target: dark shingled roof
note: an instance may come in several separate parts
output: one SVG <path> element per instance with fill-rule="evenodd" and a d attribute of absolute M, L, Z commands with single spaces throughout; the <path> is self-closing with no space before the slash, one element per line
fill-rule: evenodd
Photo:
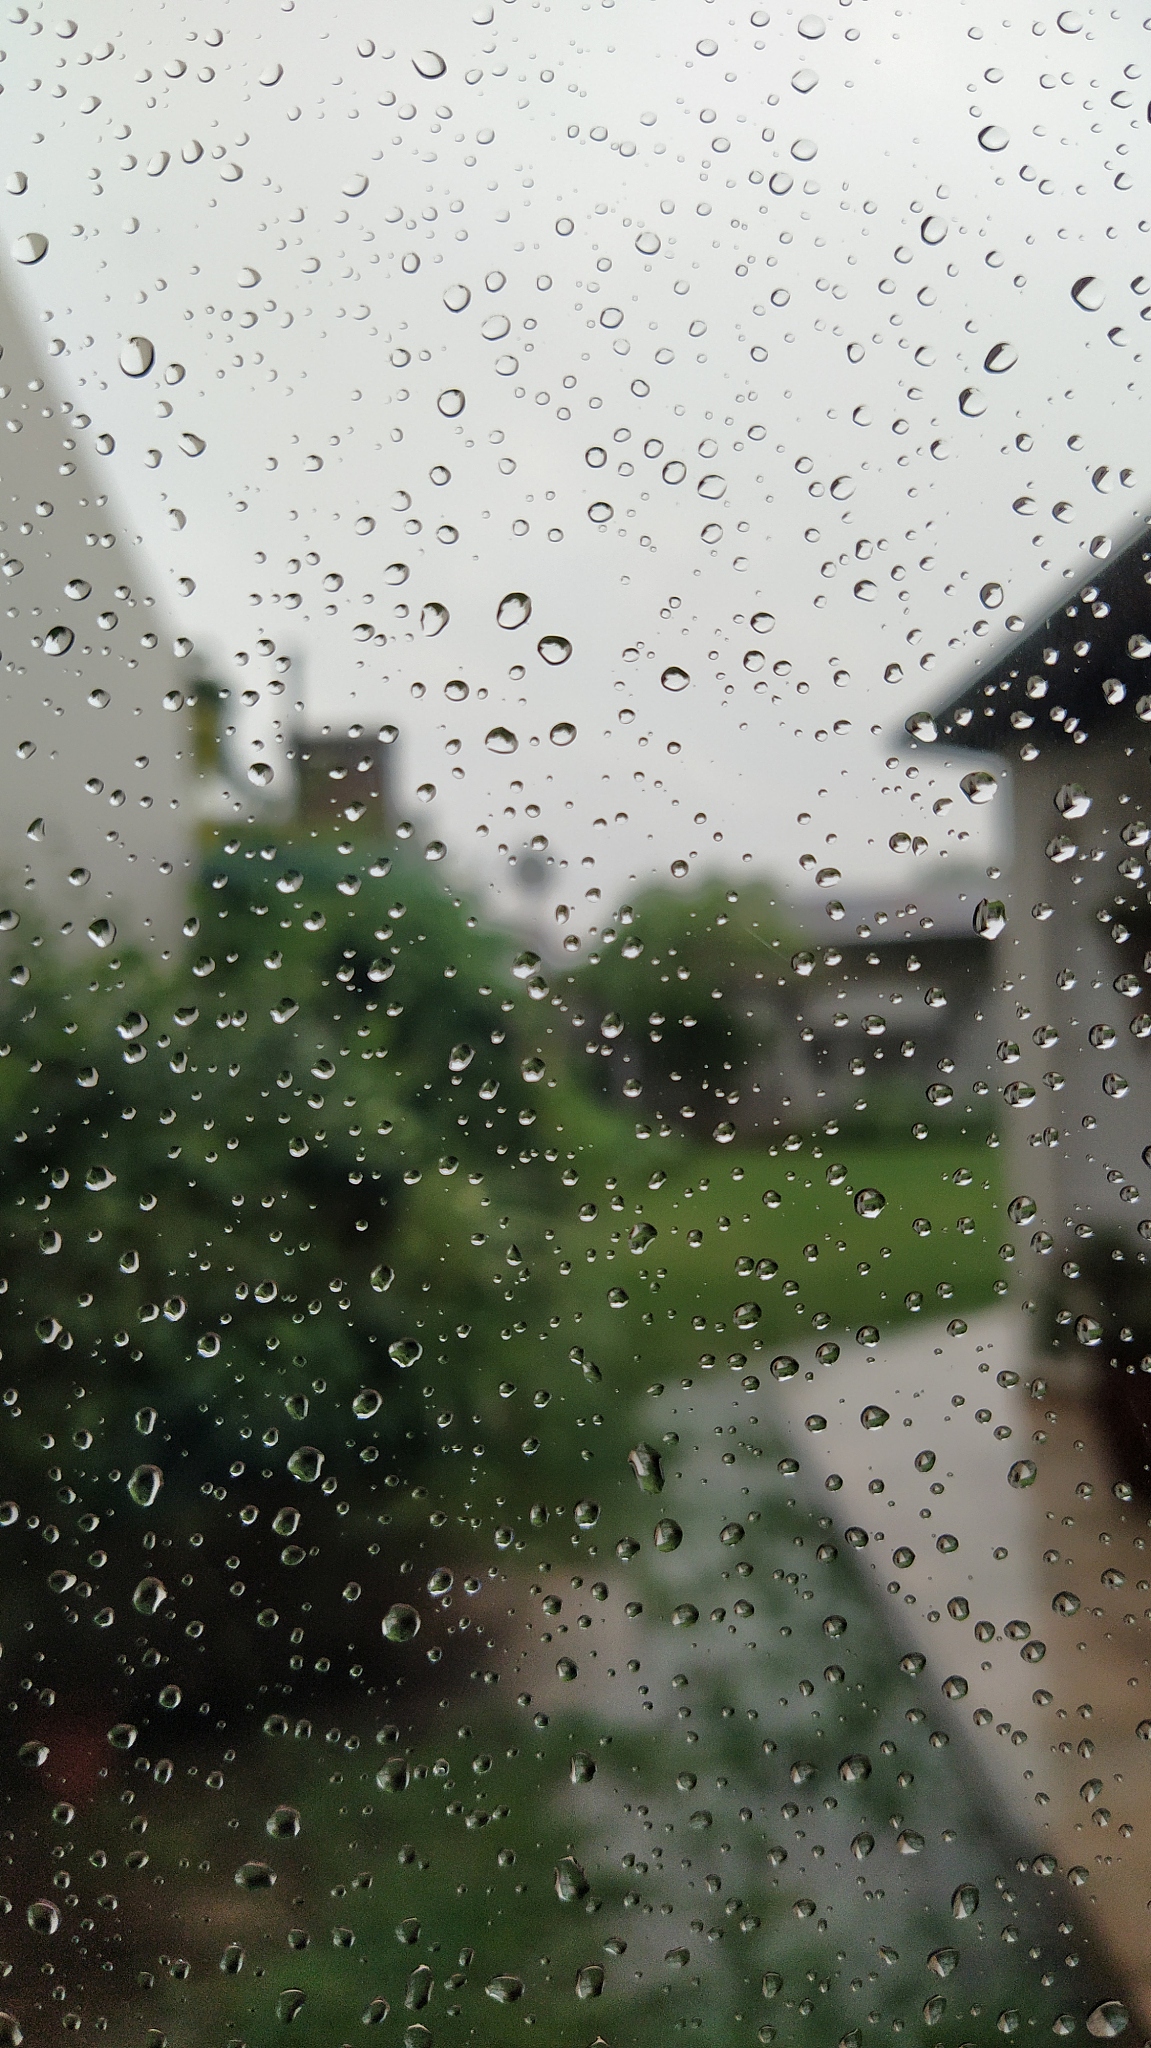
<path fill-rule="evenodd" d="M 996 665 L 971 677 L 963 690 L 932 715 L 938 730 L 951 744 L 983 752 L 999 750 L 1029 730 L 1048 745 L 1055 741 L 1072 744 L 1105 731 L 1129 738 L 1138 718 L 1151 718 L 1151 628 L 1151 537 L 1148 520 L 1115 559 L 1084 580 L 1073 594 L 1060 594 L 1060 601 L 1022 641 L 1006 649 Z M 906 726 L 914 738 L 914 718 Z"/>

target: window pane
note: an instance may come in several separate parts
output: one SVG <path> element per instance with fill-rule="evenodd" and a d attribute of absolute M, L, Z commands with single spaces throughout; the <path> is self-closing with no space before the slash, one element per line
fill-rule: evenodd
<path fill-rule="evenodd" d="M 701 5 L 305 10 L 138 11 L 74 22 L 13 8 L 6 38 L 0 565 L 5 580 L 0 1025 L 7 1855 L 0 2048 L 91 2030 L 150 2047 L 345 2042 L 362 2023 L 407 2048 L 507 2041 L 525 2023 L 553 2042 L 839 2042 L 924 2030 L 951 2047 L 1025 2030 L 1106 2038 L 1145 2024 L 1148 1445 L 1151 922 L 1145 894 L 1150 547 L 1138 459 L 1146 275 L 1137 165 L 1143 32 L 1117 11 L 1044 8 L 1034 20 L 842 0 L 822 14 Z"/>

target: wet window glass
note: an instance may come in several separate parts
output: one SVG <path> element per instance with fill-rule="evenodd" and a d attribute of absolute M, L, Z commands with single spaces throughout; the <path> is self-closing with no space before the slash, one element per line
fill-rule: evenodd
<path fill-rule="evenodd" d="M 821 12 L 687 0 L 317 8 L 9 10 L 3 27 L 0 273 L 0 1699 L 3 1703 L 0 2048 L 104 2034 L 138 2048 L 327 2048 L 375 2027 L 386 2048 L 540 2041 L 608 2045 L 1108 2038 L 1149 2028 L 1151 1624 L 1151 541 L 1146 460 L 1148 34 L 1137 9 L 827 0 Z"/>

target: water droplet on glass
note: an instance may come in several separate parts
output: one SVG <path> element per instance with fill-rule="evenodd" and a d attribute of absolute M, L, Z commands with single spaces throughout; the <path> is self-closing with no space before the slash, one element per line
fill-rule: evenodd
<path fill-rule="evenodd" d="M 432 80 L 442 77 L 446 73 L 447 65 L 445 60 L 438 52 L 429 49 L 420 52 L 411 59 L 414 67 L 421 77 Z"/>
<path fill-rule="evenodd" d="M 555 1867 L 554 1882 L 557 1897 L 564 1903 L 573 1903 L 588 1895 L 590 1887 L 585 1871 L 574 1857 L 564 1856 Z"/>
<path fill-rule="evenodd" d="M 664 670 L 661 675 L 661 682 L 663 687 L 670 692 L 677 693 L 686 688 L 690 681 L 689 673 L 677 665 L 671 665 Z"/>
<path fill-rule="evenodd" d="M 155 1503 L 163 1483 L 163 1474 L 160 1468 L 153 1464 L 142 1464 L 133 1471 L 127 1483 L 130 1497 L 136 1505 L 146 1508 L 150 1507 Z"/>
<path fill-rule="evenodd" d="M 59 625 L 50 629 L 44 637 L 44 652 L 50 656 L 59 656 L 68 652 L 74 643 L 75 634 L 68 626 Z"/>
<path fill-rule="evenodd" d="M 1060 786 L 1055 793 L 1053 800 L 1055 807 L 1064 818 L 1076 819 L 1085 815 L 1090 810 L 1092 800 L 1084 788 L 1076 783 L 1069 782 Z"/>
<path fill-rule="evenodd" d="M 492 752 L 502 754 L 514 754 L 518 748 L 517 736 L 505 726 L 495 726 L 485 735 L 485 746 Z"/>
<path fill-rule="evenodd" d="M 508 2004 L 518 2001 L 522 1996 L 525 1988 L 522 1978 L 509 1974 L 503 1974 L 492 1979 L 485 1987 L 486 1995 L 495 2001 L 504 2004 Z"/>
<path fill-rule="evenodd" d="M 313 1446 L 298 1446 L 290 1455 L 287 1462 L 287 1469 L 295 1479 L 308 1484 L 314 1483 L 319 1477 L 325 1461 L 325 1455 L 323 1451 Z"/>
<path fill-rule="evenodd" d="M 978 140 L 981 147 L 991 153 L 998 153 L 1004 150 L 1008 145 L 1010 138 L 1006 130 L 996 125 L 988 125 L 979 132 Z"/>
<path fill-rule="evenodd" d="M 653 1537 L 655 1548 L 662 1553 L 667 1553 L 678 1549 L 683 1539 L 683 1531 L 679 1524 L 670 1518 L 663 1518 L 655 1526 Z"/>
<path fill-rule="evenodd" d="M 972 929 L 977 935 L 989 940 L 997 938 L 1006 927 L 1007 920 L 1005 904 L 1000 900 L 983 898 L 976 907 L 972 920 Z"/>
<path fill-rule="evenodd" d="M 639 1443 L 628 1454 L 628 1462 L 635 1476 L 641 1491 L 650 1494 L 658 1494 L 663 1490 L 664 1476 L 659 1453 L 646 1443 Z"/>
<path fill-rule="evenodd" d="M 992 801 L 998 792 L 998 783 L 996 777 L 987 771 L 976 770 L 964 775 L 960 783 L 961 791 L 972 805 L 984 805 Z"/>
<path fill-rule="evenodd" d="M 134 336 L 127 339 L 122 345 L 119 356 L 119 364 L 125 375 L 135 378 L 144 376 L 152 369 L 155 357 L 154 346 L 148 338 L 141 336 Z"/>
<path fill-rule="evenodd" d="M 928 713 L 911 714 L 905 722 L 905 731 L 914 739 L 924 743 L 934 742 L 938 736 L 938 730 L 935 720 Z"/>
<path fill-rule="evenodd" d="M 987 402 L 983 393 L 974 387 L 966 387 L 959 395 L 959 409 L 965 416 L 974 418 L 981 417 L 986 411 Z"/>
<path fill-rule="evenodd" d="M 39 1933 L 53 1934 L 57 1931 L 60 1921 L 59 1911 L 53 1902 L 43 1899 L 29 1903 L 26 1916 L 29 1927 Z"/>
<path fill-rule="evenodd" d="M 922 240 L 930 246 L 936 246 L 944 240 L 948 231 L 948 224 L 939 216 L 929 215 L 922 221 L 920 231 Z"/>
<path fill-rule="evenodd" d="M 879 1429 L 885 1425 L 889 1419 L 889 1412 L 876 1404 L 869 1404 L 861 1411 L 860 1420 L 864 1428 L 871 1430 Z"/>
<path fill-rule="evenodd" d="M 858 1191 L 854 1198 L 854 1209 L 860 1217 L 873 1220 L 878 1217 L 886 1206 L 886 1198 L 877 1188 L 867 1187 Z"/>
<path fill-rule="evenodd" d="M 1124 2032 L 1130 2022 L 1127 2008 L 1117 2000 L 1108 2000 L 1096 2006 L 1088 2016 L 1086 2022 L 1087 2030 L 1094 2038 L 1111 2039 Z"/>
<path fill-rule="evenodd" d="M 1008 1482 L 1014 1489 L 1023 1489 L 1032 1485 L 1037 1477 L 1038 1469 L 1034 1461 L 1027 1459 L 1021 1459 L 1012 1464 L 1008 1472 Z"/>
<path fill-rule="evenodd" d="M 133 1605 L 137 1612 L 148 1617 L 155 1615 L 168 1597 L 164 1583 L 157 1577 L 150 1575 L 141 1579 L 132 1596 Z"/>
<path fill-rule="evenodd" d="M 1071 287 L 1071 295 L 1076 304 L 1082 309 L 1091 312 L 1100 311 L 1105 299 L 1105 294 L 1098 277 L 1086 275 L 1079 278 Z"/>
<path fill-rule="evenodd" d="M 561 635 L 545 635 L 538 643 L 537 650 L 543 660 L 553 666 L 561 665 L 568 660 L 572 652 L 571 642 Z"/>
<path fill-rule="evenodd" d="M 413 1640 L 420 1628 L 420 1616 L 415 1608 L 404 1603 L 395 1603 L 390 1607 L 381 1624 L 383 1634 L 388 1643 L 405 1644 Z"/>
<path fill-rule="evenodd" d="M 456 418 L 464 411 L 466 402 L 465 395 L 462 390 L 456 387 L 449 387 L 441 392 L 437 399 L 437 409 L 444 418 Z"/>
<path fill-rule="evenodd" d="M 274 1838 L 292 1838 L 299 1835 L 301 1828 L 300 1814 L 296 1808 L 288 1805 L 280 1805 L 275 1808 L 268 1818 L 265 1825 L 267 1834 Z"/>
<path fill-rule="evenodd" d="M 13 260 L 22 265 L 33 265 L 41 261 L 47 252 L 49 246 L 47 237 L 42 233 L 34 231 L 18 236 L 12 244 L 11 252 Z"/>
<path fill-rule="evenodd" d="M 271 1888 L 276 1882 L 275 1874 L 266 1863 L 258 1861 L 245 1862 L 236 1872 L 234 1882 L 240 1888 L 251 1891 Z"/>
<path fill-rule="evenodd" d="M 558 746 L 568 746 L 576 736 L 576 726 L 565 721 L 560 721 L 550 729 L 549 737 L 552 743 Z"/>

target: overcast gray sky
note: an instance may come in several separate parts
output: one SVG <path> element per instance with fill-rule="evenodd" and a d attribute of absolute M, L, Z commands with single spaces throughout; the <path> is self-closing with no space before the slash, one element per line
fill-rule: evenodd
<path fill-rule="evenodd" d="M 1124 537 L 1147 500 L 1143 349 L 1147 31 L 1120 9 L 861 0 L 812 10 L 675 0 L 410 8 L 247 0 L 203 10 L 88 6 L 77 29 L 52 10 L 13 8 L 4 35 L 5 261 L 39 334 L 63 343 L 55 374 L 114 450 L 103 459 L 151 558 L 174 625 L 222 680 L 262 688 L 277 653 L 292 658 L 287 695 L 251 711 L 244 748 L 278 763 L 274 724 L 300 696 L 311 723 L 398 725 L 403 808 L 465 874 L 508 887 L 507 855 L 541 835 L 557 863 L 551 887 L 584 921 L 669 868 L 770 869 L 813 910 L 824 896 L 800 858 L 842 869 L 844 896 L 904 900 L 990 859 L 1010 795 L 977 812 L 957 792 L 966 763 L 922 755 L 919 787 L 883 764 L 906 716 L 940 699 L 1070 577 L 1087 580 L 1093 540 Z M 154 368 L 129 377 L 119 357 L 133 335 L 153 344 Z M 531 597 L 531 618 L 504 629 L 496 608 L 510 591 Z M 900 829 L 928 839 L 920 859 L 888 850 Z M 29 233 L 48 238 L 41 261 L 20 263 Z M 514 754 L 484 745 L 497 725 L 516 737 Z"/>

